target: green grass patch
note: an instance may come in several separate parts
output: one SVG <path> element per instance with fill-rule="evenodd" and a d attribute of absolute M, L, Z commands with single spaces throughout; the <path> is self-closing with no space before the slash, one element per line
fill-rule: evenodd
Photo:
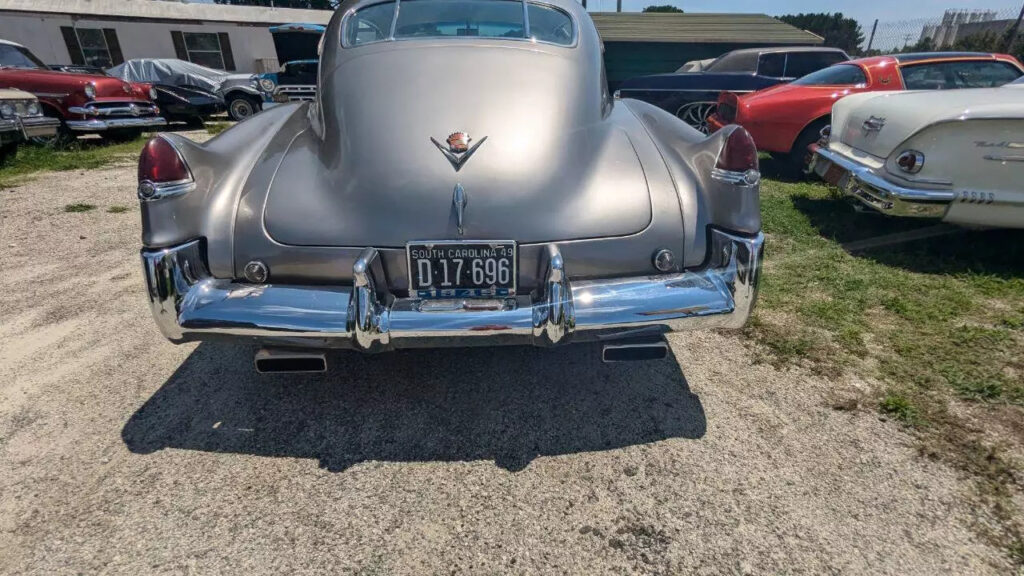
<path fill-rule="evenodd" d="M 205 125 L 205 129 L 208 134 L 213 135 L 217 135 L 231 127 L 232 123 L 222 122 L 213 123 L 208 121 Z"/>
<path fill-rule="evenodd" d="M 64 212 L 71 213 L 81 213 L 90 211 L 94 210 L 96 206 L 92 204 L 82 203 L 75 203 L 73 204 L 68 204 L 64 206 Z"/>
<path fill-rule="evenodd" d="M 884 413 L 890 415 L 903 422 L 909 424 L 915 424 L 919 423 L 919 412 L 915 405 L 906 397 L 898 393 L 891 392 L 886 394 L 879 404 L 879 409 Z"/>
<path fill-rule="evenodd" d="M 943 227 L 935 220 L 897 219 L 858 211 L 819 183 L 764 181 L 762 185 L 762 216 L 767 239 L 765 264 L 758 309 L 746 332 L 758 344 L 757 351 L 775 365 L 805 365 L 822 374 L 850 372 L 880 382 L 884 393 L 877 405 L 880 412 L 908 426 L 920 439 L 922 453 L 971 474 L 977 481 L 979 500 L 1000 523 L 984 535 L 1005 549 L 1009 557 L 1024 566 L 1024 534 L 1013 518 L 1020 515 L 1010 496 L 1021 489 L 1021 473 L 1002 447 L 989 445 L 985 432 L 1004 429 L 999 421 L 1018 421 L 1024 414 L 1024 230 L 971 230 Z M 949 407 L 958 401 L 973 405 L 970 422 Z M 934 235 L 913 240 L 925 231 Z"/>
<path fill-rule="evenodd" d="M 115 206 L 110 206 L 107 210 L 108 213 L 117 214 L 128 212 L 131 208 L 129 206 L 117 205 L 113 205 Z"/>
<path fill-rule="evenodd" d="M 0 168 L 0 188 L 13 187 L 32 175 L 41 172 L 55 171 L 88 170 L 104 167 L 121 161 L 130 162 L 136 160 L 147 138 L 142 137 L 136 140 L 118 143 L 111 143 L 98 139 L 78 140 L 62 147 L 31 145 L 21 145 L 14 159 Z"/>
<path fill-rule="evenodd" d="M 895 218 L 859 213 L 820 184 L 765 181 L 762 190 L 763 219 L 768 241 L 758 320 L 751 332 L 779 362 L 809 357 L 814 347 L 831 349 L 832 353 L 815 355 L 815 362 L 830 364 L 837 370 L 860 359 L 872 359 L 878 367 L 877 376 L 888 383 L 929 389 L 939 387 L 972 401 L 1024 403 L 1024 334 L 1024 231 L 974 231 L 953 229 L 947 234 L 922 240 L 894 243 L 851 254 L 842 247 L 875 238 L 890 238 L 937 222 Z M 802 331 L 813 330 L 822 341 L 812 345 Z M 777 318 L 786 318 L 786 326 L 778 323 Z"/>

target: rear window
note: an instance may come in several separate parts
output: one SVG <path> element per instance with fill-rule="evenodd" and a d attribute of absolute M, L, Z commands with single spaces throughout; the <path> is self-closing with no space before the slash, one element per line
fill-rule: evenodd
<path fill-rule="evenodd" d="M 905 66 L 900 70 L 907 90 L 924 90 L 997 87 L 1013 81 L 1021 76 L 1021 72 L 1009 63 L 996 61 L 953 61 Z"/>
<path fill-rule="evenodd" d="M 750 51 L 752 52 L 731 52 L 721 56 L 703 70 L 707 72 L 726 73 L 754 73 L 757 69 L 759 53 Z"/>
<path fill-rule="evenodd" d="M 781 78 L 785 75 L 786 54 L 781 52 L 767 53 L 761 55 L 757 73 L 762 76 Z"/>
<path fill-rule="evenodd" d="M 788 56 L 785 76 L 795 78 L 799 78 L 848 59 L 842 54 L 829 51 L 827 52 L 792 52 Z"/>
<path fill-rule="evenodd" d="M 343 43 L 347 47 L 380 41 L 425 38 L 483 38 L 526 39 L 566 46 L 574 43 L 574 29 L 572 19 L 562 11 L 546 5 L 528 3 L 525 16 L 522 1 L 508 0 L 405 0 L 400 3 L 397 18 L 394 17 L 396 3 L 390 2 L 368 6 L 359 10 L 347 20 Z"/>
<path fill-rule="evenodd" d="M 809 74 L 795 80 L 792 84 L 797 85 L 807 85 L 811 86 L 820 85 L 861 85 L 867 83 L 867 79 L 863 71 L 859 66 L 852 64 L 841 64 L 825 68 Z"/>

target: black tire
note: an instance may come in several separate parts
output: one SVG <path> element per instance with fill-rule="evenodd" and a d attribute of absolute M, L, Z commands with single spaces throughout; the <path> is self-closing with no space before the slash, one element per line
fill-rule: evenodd
<path fill-rule="evenodd" d="M 140 138 L 143 132 L 141 129 L 133 128 L 128 129 L 122 129 L 108 130 L 100 134 L 104 140 L 117 143 L 128 142 Z"/>
<path fill-rule="evenodd" d="M 807 165 L 809 158 L 808 147 L 819 140 L 821 130 L 830 123 L 830 118 L 822 118 L 813 122 L 804 129 L 797 138 L 791 151 L 785 159 L 786 168 L 792 176 L 799 178 L 804 176 L 804 171 Z"/>
<path fill-rule="evenodd" d="M 0 145 L 0 166 L 2 166 L 9 162 L 13 161 L 16 155 L 18 143 L 16 142 L 11 142 Z"/>
<path fill-rule="evenodd" d="M 184 121 L 186 126 L 192 128 L 200 129 L 204 127 L 204 118 L 197 116 L 193 116 L 185 119 Z"/>
<path fill-rule="evenodd" d="M 258 99 L 250 95 L 242 93 L 236 93 L 228 96 L 228 99 L 226 103 L 229 117 L 236 122 L 241 122 L 251 117 L 262 110 L 262 104 Z"/>

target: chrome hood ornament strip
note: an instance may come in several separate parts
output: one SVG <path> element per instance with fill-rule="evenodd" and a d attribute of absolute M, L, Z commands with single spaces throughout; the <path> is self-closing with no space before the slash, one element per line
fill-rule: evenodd
<path fill-rule="evenodd" d="M 464 219 L 465 209 L 468 202 L 467 194 L 461 184 L 456 184 L 454 188 L 452 201 L 456 214 L 458 234 L 461 236 L 464 235 Z"/>

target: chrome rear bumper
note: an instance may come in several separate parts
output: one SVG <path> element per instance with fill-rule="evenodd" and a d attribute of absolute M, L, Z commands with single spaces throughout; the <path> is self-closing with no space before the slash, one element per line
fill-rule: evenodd
<path fill-rule="evenodd" d="M 811 145 L 812 157 L 809 169 L 824 179 L 829 180 L 828 175 L 833 165 L 842 171 L 836 180 L 828 182 L 838 187 L 841 192 L 858 200 L 873 209 L 888 215 L 942 218 L 955 198 L 954 190 L 935 190 L 903 187 L 880 176 L 871 169 L 825 147 Z"/>
<path fill-rule="evenodd" d="M 744 325 L 756 301 L 764 236 L 747 237 L 712 231 L 709 264 L 704 270 L 641 277 L 570 281 L 557 245 L 548 245 L 546 283 L 536 294 L 496 300 L 428 300 L 395 298 L 385 289 L 378 251 L 367 247 L 353 266 L 354 286 L 253 285 L 208 277 L 199 239 L 174 248 L 142 251 L 142 259 L 152 311 L 163 334 L 174 343 L 219 338 L 247 338 L 281 345 L 350 348 L 370 352 L 401 348 L 520 344 L 548 346 L 574 341 L 607 340 L 697 328 L 738 328 Z"/>

